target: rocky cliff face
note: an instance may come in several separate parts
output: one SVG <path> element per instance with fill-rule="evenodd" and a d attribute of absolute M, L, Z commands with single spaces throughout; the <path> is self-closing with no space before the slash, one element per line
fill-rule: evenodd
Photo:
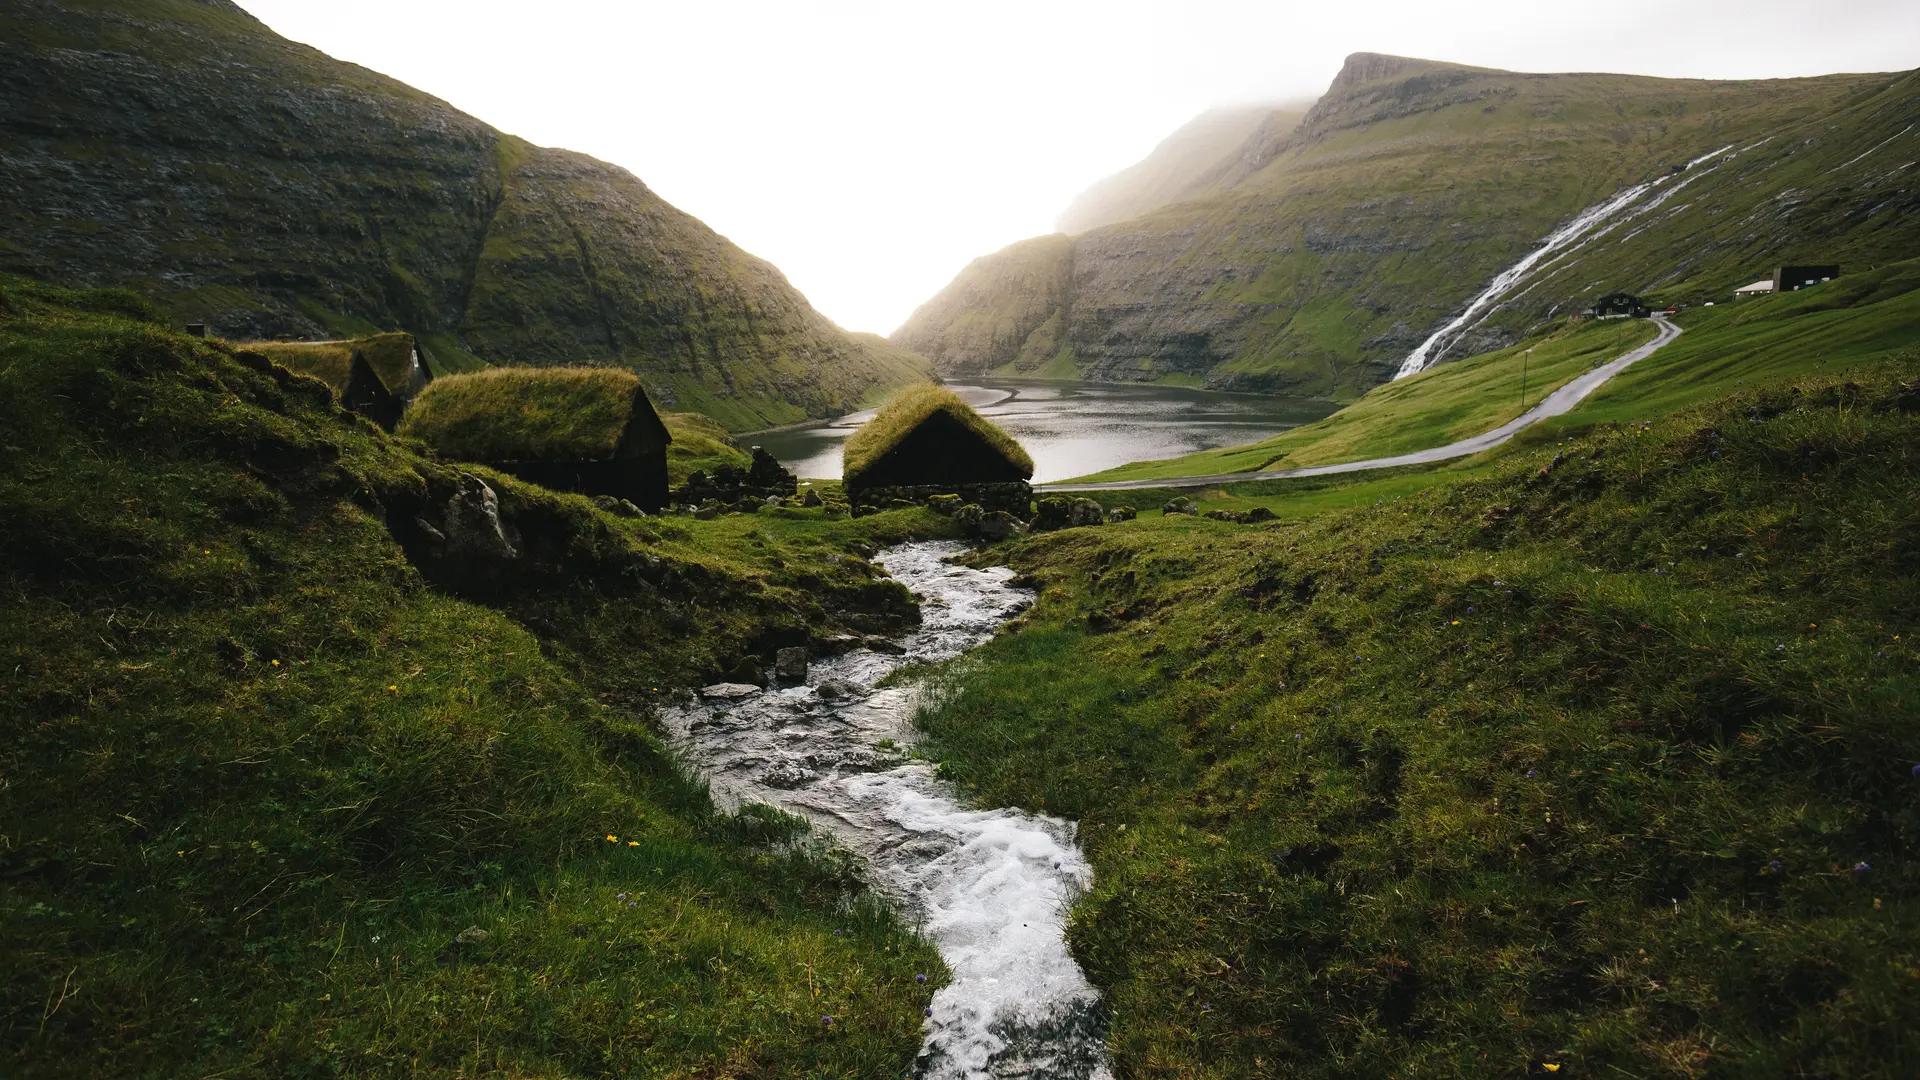
<path fill-rule="evenodd" d="M 1020 244 L 971 265 L 894 335 L 951 373 L 1008 368 L 1009 359 L 1052 350 L 1050 372 L 1107 380 L 1199 379 L 1218 388 L 1352 396 L 1391 377 L 1403 358 L 1497 275 L 1575 214 L 1634 184 L 1669 177 L 1637 213 L 1538 270 L 1487 320 L 1453 346 L 1450 356 L 1482 352 L 1616 288 L 1677 300 L 1713 298 L 1783 262 L 1871 263 L 1911 250 L 1920 238 L 1920 196 L 1899 178 L 1920 148 L 1920 79 L 1913 74 L 1715 83 L 1605 75 L 1529 75 L 1358 53 L 1297 126 L 1263 125 L 1197 185 L 1198 197 L 1077 236 L 1048 263 L 1056 275 L 1033 286 L 1034 264 Z"/>
<path fill-rule="evenodd" d="M 390 327 L 416 331 L 443 366 L 488 362 L 617 364 L 639 370 L 666 403 L 707 412 L 736 429 L 842 413 L 879 388 L 925 376 L 925 362 L 898 349 L 855 340 L 812 309 L 769 263 L 753 258 L 661 199 L 627 171 L 577 154 L 532 147 L 408 86 L 280 38 L 227 0 L 0 0 L 0 237 L 0 267 L 67 283 L 128 285 L 154 296 L 180 317 L 234 337 L 326 336 Z"/>

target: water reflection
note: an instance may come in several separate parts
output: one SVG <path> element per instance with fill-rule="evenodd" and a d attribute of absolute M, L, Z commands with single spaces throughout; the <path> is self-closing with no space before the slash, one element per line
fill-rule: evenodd
<path fill-rule="evenodd" d="M 1221 393 L 1168 387 L 985 379 L 950 387 L 965 400 L 1020 441 L 1036 461 L 1035 482 L 1065 480 L 1132 462 L 1173 457 L 1197 451 L 1257 441 L 1292 427 L 1326 417 L 1338 407 L 1333 403 L 1315 399 Z M 874 415 L 867 410 L 815 425 L 752 436 L 750 442 L 763 446 L 801 477 L 836 478 L 841 475 L 841 453 L 845 438 Z"/>

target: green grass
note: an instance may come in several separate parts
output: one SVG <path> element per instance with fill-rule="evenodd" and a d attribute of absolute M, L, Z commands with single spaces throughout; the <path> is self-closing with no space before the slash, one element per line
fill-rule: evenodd
<path fill-rule="evenodd" d="M 1489 431 L 1520 415 L 1523 373 L 1529 407 L 1568 381 L 1652 338 L 1655 329 L 1644 321 L 1575 323 L 1522 345 L 1447 364 L 1377 387 L 1358 401 L 1323 420 L 1294 428 L 1261 442 L 1156 461 L 1132 463 L 1083 478 L 1090 480 L 1162 479 L 1196 475 L 1302 467 L 1393 455 L 1442 445 Z"/>
<path fill-rule="evenodd" d="M 1839 371 L 1851 366 L 1875 362 L 1920 342 L 1920 259 L 1912 259 L 1841 277 L 1832 282 L 1795 292 L 1684 312 L 1680 320 L 1687 334 L 1615 378 L 1554 425 L 1571 427 L 1605 421 L 1631 422 L 1771 381 Z"/>
<path fill-rule="evenodd" d="M 644 715 L 669 694 L 835 626 L 894 626 L 909 607 L 905 591 L 843 557 L 849 546 L 939 533 L 943 518 L 899 511 L 852 522 L 796 510 L 711 521 L 624 518 L 484 470 L 522 553 L 499 573 L 441 556 L 409 522 L 442 513 L 455 475 L 334 406 L 323 386 L 162 328 L 143 301 L 121 294 L 73 293 L 0 279 L 0 822 L 0 1073 L 34 1077 L 615 1075 L 749 1077 L 898 1076 L 914 1053 L 937 957 L 792 821 L 766 813 L 719 815 L 651 732 Z"/>
<path fill-rule="evenodd" d="M 989 805 L 1016 805 L 1074 817 L 1097 877 L 1072 917 L 1071 944 L 1113 1009 L 1111 1041 L 1123 1076 L 1909 1076 L 1920 1066 L 1920 787 L 1914 705 L 1920 692 L 1920 490 L 1920 355 L 1903 360 L 1739 392 L 1642 426 L 1601 425 L 1561 446 L 1540 436 L 1454 477 L 1416 472 L 1314 487 L 1314 498 L 1372 494 L 1365 504 L 1252 527 L 1175 516 L 1043 534 L 989 552 L 1040 581 L 1039 603 L 1019 626 L 956 665 L 920 721 L 946 774 Z"/>
<path fill-rule="evenodd" d="M 628 370 L 607 368 L 494 368 L 438 379 L 420 391 L 402 419 L 398 434 L 422 441 L 448 457 L 474 461 L 537 460 L 594 460 L 611 456 L 634 418 L 634 402 L 641 381 Z"/>
<path fill-rule="evenodd" d="M 975 411 L 949 389 L 928 383 L 908 387 L 889 399 L 876 414 L 847 440 L 844 456 L 843 476 L 846 482 L 857 483 L 861 476 L 880 462 L 907 436 L 936 413 L 943 413 L 974 434 L 992 450 L 1029 477 L 1033 469 L 1032 459 L 1017 441 Z"/>
<path fill-rule="evenodd" d="M 668 446 L 667 462 L 670 486 L 682 486 L 693 471 L 704 471 L 710 473 L 722 465 L 729 465 L 744 470 L 751 465 L 751 456 L 737 444 L 720 424 L 699 413 L 662 413 L 661 418 L 672 438 Z"/>

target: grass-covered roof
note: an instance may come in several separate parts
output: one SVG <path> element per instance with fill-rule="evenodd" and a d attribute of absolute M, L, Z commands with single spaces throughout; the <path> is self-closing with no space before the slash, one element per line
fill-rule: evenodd
<path fill-rule="evenodd" d="M 590 461 L 611 457 L 628 437 L 630 450 L 649 451 L 664 447 L 670 438 L 645 396 L 637 376 L 627 370 L 604 368 L 498 368 L 450 376 L 432 382 L 415 397 L 398 432 L 425 441 L 444 455 L 478 461 Z M 630 421 L 636 428 L 629 438 Z"/>
<path fill-rule="evenodd" d="M 236 343 L 236 348 L 261 354 L 286 368 L 321 379 L 340 393 L 344 392 L 350 377 L 352 356 L 357 351 L 362 355 L 377 378 L 390 393 L 403 396 L 408 390 L 416 345 L 412 335 L 404 332 L 388 332 L 357 339 L 311 342 L 287 342 L 257 341 Z"/>
<path fill-rule="evenodd" d="M 844 454 L 843 475 L 847 483 L 904 483 L 1031 478 L 1033 461 L 1015 439 L 983 417 L 950 390 L 933 384 L 919 384 L 900 391 L 848 440 Z M 979 476 L 961 475 L 979 470 Z"/>

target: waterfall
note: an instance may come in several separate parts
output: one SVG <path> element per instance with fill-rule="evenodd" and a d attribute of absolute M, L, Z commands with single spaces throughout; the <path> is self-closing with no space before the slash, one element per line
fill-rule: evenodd
<path fill-rule="evenodd" d="M 1544 260 L 1575 245 L 1634 206 L 1648 193 L 1664 185 L 1672 176 L 1668 175 L 1632 186 L 1581 212 L 1546 238 L 1533 250 L 1495 276 L 1485 289 L 1471 300 L 1464 311 L 1430 336 L 1406 357 L 1394 378 L 1399 379 L 1422 371 L 1478 322 L 1528 274 Z M 1683 172 L 1734 149 L 1730 144 L 1691 160 Z M 1639 209 L 1650 209 L 1664 198 Z"/>

